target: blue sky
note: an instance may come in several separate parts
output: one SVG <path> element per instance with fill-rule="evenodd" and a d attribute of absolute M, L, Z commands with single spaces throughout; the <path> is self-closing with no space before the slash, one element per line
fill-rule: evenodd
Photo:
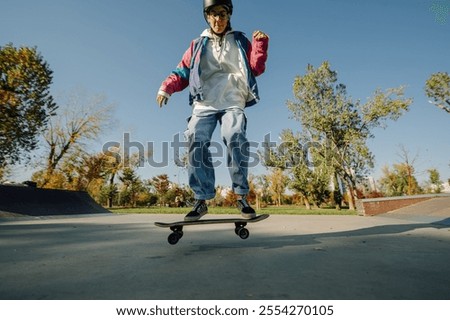
<path fill-rule="evenodd" d="M 450 115 L 429 103 L 424 93 L 425 80 L 433 73 L 440 71 L 450 72 L 450 9 L 447 9 L 445 19 L 438 20 L 431 9 L 432 5 L 441 4 L 443 8 L 450 8 L 450 1 L 418 0 L 308 0 L 265 1 L 235 0 L 232 27 L 250 35 L 256 29 L 264 30 L 271 38 L 266 73 L 258 78 L 262 102 L 247 110 L 249 140 L 261 143 L 268 132 L 275 140 L 283 129 L 301 130 L 299 123 L 291 119 L 285 102 L 292 98 L 292 84 L 296 75 L 304 74 L 307 64 L 318 66 L 325 60 L 329 61 L 333 70 L 337 70 L 339 81 L 347 86 L 349 95 L 364 102 L 377 89 L 406 86 L 405 95 L 414 99 L 409 112 L 395 122 L 388 122 L 388 128 L 374 130 L 375 138 L 368 143 L 377 160 L 372 176 L 379 177 L 382 166 L 402 161 L 399 155 L 401 144 L 416 158 L 415 164 L 418 180 L 427 180 L 427 168 L 437 168 L 443 181 L 450 178 Z M 11 43 L 16 46 L 36 46 L 54 72 L 52 93 L 65 92 L 81 87 L 93 94 L 101 93 L 117 106 L 115 116 L 119 120 L 114 129 L 105 133 L 92 150 L 100 152 L 103 144 L 109 141 L 122 142 L 124 133 L 129 133 L 131 140 L 146 145 L 149 141 L 154 143 L 155 162 L 160 159 L 163 141 L 172 141 L 173 136 L 184 131 L 190 111 L 187 91 L 173 95 L 165 108 L 159 110 L 154 99 L 161 82 L 177 64 L 192 39 L 207 27 L 202 15 L 202 0 L 166 0 L 162 1 L 130 0 L 2 0 L 0 15 L 0 45 Z M 186 173 L 171 162 L 168 167 L 158 168 L 147 165 L 138 171 L 145 179 L 166 172 L 174 182 L 186 183 Z M 229 179 L 225 166 L 217 168 L 218 184 L 229 185 Z M 19 180 L 29 178 L 29 169 L 20 168 L 14 176 Z M 250 170 L 255 174 L 265 173 L 264 167 L 259 166 Z"/>

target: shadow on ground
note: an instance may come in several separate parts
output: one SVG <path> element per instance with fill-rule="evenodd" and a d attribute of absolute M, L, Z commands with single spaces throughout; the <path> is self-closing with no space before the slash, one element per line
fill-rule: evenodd
<path fill-rule="evenodd" d="M 167 230 L 154 227 L 153 223 L 159 219 L 152 215 L 125 215 L 121 216 L 98 216 L 89 218 L 22 221 L 0 223 L 0 299 L 450 299 L 450 217 L 431 223 L 411 223 L 394 219 L 381 219 L 358 217 L 297 217 L 271 216 L 272 223 L 260 223 L 252 226 L 250 239 L 240 240 L 229 226 L 194 227 L 185 231 L 185 235 L 175 247 L 166 243 Z M 349 230 L 329 231 L 327 225 L 340 226 Z"/>

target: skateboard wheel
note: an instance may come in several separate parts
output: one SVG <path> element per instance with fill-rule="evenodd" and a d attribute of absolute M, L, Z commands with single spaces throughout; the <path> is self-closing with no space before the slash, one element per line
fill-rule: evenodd
<path fill-rule="evenodd" d="M 236 232 L 241 239 L 247 239 L 249 237 L 249 233 L 248 229 L 244 228 L 240 228 L 239 230 L 236 230 Z"/>
<path fill-rule="evenodd" d="M 171 233 L 168 237 L 168 240 L 169 244 L 174 245 L 178 242 L 181 237 L 178 233 L 174 232 L 175 233 Z"/>

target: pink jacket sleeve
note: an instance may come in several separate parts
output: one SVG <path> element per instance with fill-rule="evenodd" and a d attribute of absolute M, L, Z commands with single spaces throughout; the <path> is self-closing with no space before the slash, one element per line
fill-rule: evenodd
<path fill-rule="evenodd" d="M 162 83 L 159 90 L 164 92 L 169 95 L 171 95 L 176 92 L 179 92 L 185 89 L 189 84 L 189 76 L 190 70 L 189 70 L 192 53 L 192 44 L 185 52 L 182 58 L 177 67 Z"/>
<path fill-rule="evenodd" d="M 268 46 L 269 40 L 268 38 L 258 39 L 253 38 L 250 52 L 248 52 L 248 59 L 250 63 L 250 67 L 252 72 L 254 76 L 258 76 L 264 73 L 266 65 Z"/>

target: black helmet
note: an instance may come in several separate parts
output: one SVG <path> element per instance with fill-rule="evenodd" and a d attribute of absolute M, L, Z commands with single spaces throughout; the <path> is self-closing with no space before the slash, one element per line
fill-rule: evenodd
<path fill-rule="evenodd" d="M 204 13 L 206 13 L 210 7 L 218 5 L 223 5 L 227 7 L 228 7 L 230 15 L 231 15 L 233 11 L 233 7 L 232 0 L 203 0 L 203 5 Z"/>

